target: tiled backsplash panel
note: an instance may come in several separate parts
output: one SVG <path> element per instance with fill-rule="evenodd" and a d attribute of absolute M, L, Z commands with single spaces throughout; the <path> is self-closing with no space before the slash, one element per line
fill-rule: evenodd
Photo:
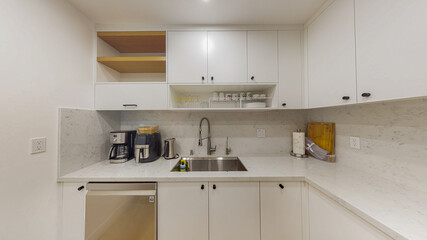
<path fill-rule="evenodd" d="M 381 174 L 382 176 L 406 185 L 418 187 L 424 191 L 427 190 L 427 98 L 401 101 L 365 104 L 348 106 L 317 109 L 308 111 L 308 121 L 336 122 L 336 145 L 337 163 L 343 164 L 376 174 Z M 361 137 L 361 149 L 350 149 L 349 136 Z"/>
<path fill-rule="evenodd" d="M 60 137 L 59 162 L 58 167 L 59 172 L 58 175 L 62 176 L 66 174 L 80 169 L 106 159 L 110 145 L 109 140 L 109 135 L 110 131 L 120 129 L 120 113 L 116 112 L 99 112 L 91 110 L 74 109 L 60 108 L 60 118 L 59 127 Z"/>
<path fill-rule="evenodd" d="M 154 125 L 158 125 L 163 139 L 174 137 L 177 139 L 176 144 L 177 152 L 182 155 L 189 155 L 191 149 L 197 155 L 206 155 L 206 139 L 203 147 L 198 146 L 198 135 L 199 123 L 202 118 L 207 117 L 211 122 L 212 144 L 218 146 L 215 155 L 225 155 L 225 149 L 226 137 L 229 137 L 229 144 L 232 149 L 231 155 L 236 155 L 246 153 L 286 153 L 290 151 L 292 142 L 291 137 L 292 132 L 299 128 L 303 129 L 306 124 L 306 115 L 305 111 L 269 111 L 247 112 L 234 112 L 228 111 L 220 112 L 158 111 L 128 111 L 122 113 L 122 130 L 135 129 L 139 124 Z M 266 130 L 266 138 L 256 138 L 256 131 L 259 127 Z M 203 124 L 203 136 L 207 136 L 207 125 L 205 121 Z"/>

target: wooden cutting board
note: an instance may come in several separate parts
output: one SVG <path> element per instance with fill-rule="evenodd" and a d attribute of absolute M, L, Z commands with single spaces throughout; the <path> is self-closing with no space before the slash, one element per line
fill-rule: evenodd
<path fill-rule="evenodd" d="M 330 152 L 330 156 L 335 154 L 334 150 L 335 146 L 335 123 L 308 123 L 307 130 L 307 137 L 308 137 L 315 142 L 318 146 L 327 151 Z"/>

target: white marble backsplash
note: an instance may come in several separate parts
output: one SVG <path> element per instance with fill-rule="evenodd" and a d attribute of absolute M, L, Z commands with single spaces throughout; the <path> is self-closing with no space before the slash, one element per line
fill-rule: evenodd
<path fill-rule="evenodd" d="M 364 171 L 369 172 L 423 191 L 427 191 L 427 98 L 420 99 L 344 106 L 308 110 L 308 121 L 315 122 L 336 122 L 336 151 L 338 164 L 344 164 Z M 361 137 L 361 149 L 350 149 L 349 136 Z"/>
<path fill-rule="evenodd" d="M 229 137 L 229 145 L 232 149 L 231 155 L 259 153 L 286 153 L 290 151 L 292 142 L 291 136 L 292 132 L 300 128 L 303 129 L 306 124 L 306 115 L 305 111 L 273 111 L 251 112 L 220 112 L 160 111 L 127 111 L 122 113 L 121 118 L 122 130 L 136 129 L 139 124 L 154 125 L 158 125 L 163 139 L 176 137 L 176 151 L 181 155 L 188 156 L 193 149 L 195 155 L 206 156 L 206 139 L 202 147 L 198 146 L 198 135 L 199 123 L 202 118 L 206 117 L 210 120 L 212 139 L 212 145 L 217 146 L 217 150 L 214 155 L 225 156 L 225 149 L 226 137 Z M 266 138 L 256 138 L 256 131 L 259 127 L 266 130 Z M 207 125 L 205 121 L 203 124 L 203 136 L 207 136 Z"/>
<path fill-rule="evenodd" d="M 58 175 L 59 177 L 101 161 L 106 159 L 110 145 L 109 140 L 109 135 L 110 131 L 120 129 L 120 113 L 116 112 L 99 112 L 91 110 L 73 109 L 61 108 L 59 110 L 60 118 L 59 127 L 60 139 L 58 171 Z"/>

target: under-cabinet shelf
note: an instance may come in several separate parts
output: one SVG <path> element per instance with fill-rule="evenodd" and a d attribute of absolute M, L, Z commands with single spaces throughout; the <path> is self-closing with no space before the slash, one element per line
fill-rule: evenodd
<path fill-rule="evenodd" d="M 166 53 L 166 31 L 131 31 L 129 32 L 98 32 L 97 36 L 121 53 Z"/>
<path fill-rule="evenodd" d="M 139 57 L 97 57 L 97 61 L 121 73 L 166 73 L 166 56 L 141 56 Z"/>

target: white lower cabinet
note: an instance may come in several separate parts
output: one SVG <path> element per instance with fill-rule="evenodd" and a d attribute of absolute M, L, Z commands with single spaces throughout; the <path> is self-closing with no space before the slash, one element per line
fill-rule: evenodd
<path fill-rule="evenodd" d="M 195 182 L 193 183 L 158 183 L 158 240 L 208 240 L 209 236 L 208 225 L 208 182 Z"/>
<path fill-rule="evenodd" d="M 382 232 L 349 211 L 318 190 L 310 186 L 309 191 L 309 216 L 310 240 L 339 240 L 343 239 L 350 240 L 373 240 L 392 239 Z"/>
<path fill-rule="evenodd" d="M 260 240 L 260 215 L 259 192 L 259 182 L 209 182 L 209 240 Z"/>
<path fill-rule="evenodd" d="M 302 203 L 301 182 L 261 182 L 260 185 L 261 213 L 261 240 L 302 240 Z"/>
<path fill-rule="evenodd" d="M 86 194 L 87 192 L 85 187 L 86 183 L 62 183 L 62 209 L 61 213 L 62 221 L 61 219 L 60 240 L 81 240 L 85 239 L 85 214 Z"/>
<path fill-rule="evenodd" d="M 152 110 L 167 109 L 167 84 L 161 83 L 125 83 L 121 84 L 119 83 L 109 84 L 97 84 L 95 90 L 95 110 Z"/>

